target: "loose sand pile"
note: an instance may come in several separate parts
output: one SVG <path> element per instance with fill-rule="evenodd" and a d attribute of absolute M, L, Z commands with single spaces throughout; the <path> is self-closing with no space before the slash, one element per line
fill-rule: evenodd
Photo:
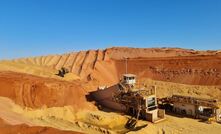
<path fill-rule="evenodd" d="M 48 107 L 60 106 L 71 105 L 73 108 L 81 110 L 82 109 L 95 109 L 94 105 L 88 102 L 86 97 L 87 93 L 82 86 L 79 80 L 70 82 L 65 81 L 56 79 L 46 78 L 30 75 L 20 73 L 10 72 L 0 72 L 0 96 L 2 96 L 10 98 L 20 105 L 35 108 L 40 108 L 46 105 Z"/>
<path fill-rule="evenodd" d="M 71 81 L 76 80 L 81 78 L 73 73 L 70 73 L 66 74 L 64 78 L 58 77 L 60 76 L 54 75 L 58 73 L 58 70 L 55 69 L 51 67 L 46 67 L 35 64 L 27 64 L 20 62 L 5 61 L 0 61 L 0 71 L 10 71 L 23 73 L 30 74 L 38 76 L 50 78 L 54 78 L 62 80 L 64 80 Z"/>
<path fill-rule="evenodd" d="M 138 85 L 140 82 L 140 86 L 156 86 L 157 92 L 157 97 L 160 98 L 168 97 L 174 95 L 174 94 L 181 95 L 189 96 L 207 98 L 215 98 L 220 100 L 221 102 L 221 86 L 210 86 L 194 85 L 180 84 L 171 82 L 167 82 L 159 81 L 148 79 L 143 78 L 138 81 Z"/>
<path fill-rule="evenodd" d="M 0 97 L 0 109 L 5 109 L 0 111 L 0 117 L 10 124 L 14 125 L 25 124 L 29 125 L 30 126 L 35 126 L 50 127 L 55 128 L 61 130 L 69 131 L 73 131 L 87 133 L 93 133 L 97 134 L 104 133 L 102 134 L 120 133 L 127 132 L 127 131 L 124 127 L 125 124 L 128 118 L 115 113 L 106 113 L 99 111 L 80 111 L 76 112 L 71 106 L 44 108 L 39 109 L 35 109 L 24 107 L 14 104 L 12 100 L 8 99 L 9 98 Z"/>
<path fill-rule="evenodd" d="M 70 133 L 74 132 L 93 133 L 128 133 L 160 134 L 162 133 L 193 134 L 198 133 L 202 134 L 211 133 L 219 133 L 221 128 L 220 124 L 214 123 L 210 125 L 193 119 L 168 116 L 166 121 L 158 124 L 154 124 L 143 121 L 139 121 L 136 130 L 126 130 L 124 126 L 128 118 L 127 116 L 123 116 L 116 113 L 98 111 L 93 101 L 89 101 L 88 95 L 90 91 L 96 91 L 98 86 L 111 86 L 117 83 L 120 79 L 122 74 L 125 73 L 125 58 L 127 58 L 128 68 L 128 72 L 136 74 L 139 83 L 143 86 L 155 85 L 157 88 L 157 95 L 159 98 L 169 96 L 173 94 L 189 95 L 198 97 L 215 98 L 221 100 L 221 55 L 220 51 L 198 51 L 186 49 L 172 48 L 153 48 L 149 49 L 133 48 L 110 48 L 103 50 L 92 50 L 76 52 L 62 55 L 55 55 L 27 58 L 18 59 L 7 61 L 0 61 L 0 95 L 7 98 L 0 97 L 0 118 L 4 119 L 0 121 L 0 124 L 5 128 L 0 128 L 0 132 L 7 133 L 6 129 L 8 128 L 10 134 L 14 132 L 37 134 L 40 133 Z M 67 68 L 70 72 L 63 78 L 56 75 L 62 67 Z"/>
<path fill-rule="evenodd" d="M 72 131 L 78 132 L 100 134 L 122 133 L 135 134 L 135 133 L 142 134 L 161 134 L 165 133 L 172 134 L 170 133 L 177 134 L 187 134 L 185 133 L 194 134 L 204 134 L 211 133 L 218 134 L 221 130 L 220 124 L 215 123 L 211 124 L 208 124 L 204 122 L 200 122 L 200 120 L 195 120 L 190 118 L 171 116 L 167 116 L 167 119 L 163 122 L 156 124 L 149 123 L 145 121 L 139 121 L 136 129 L 130 132 L 124 128 L 124 126 L 128 118 L 115 113 L 107 113 L 99 111 L 87 111 L 75 112 L 71 106 L 35 109 L 24 107 L 23 108 L 18 105 L 14 104 L 12 100 L 8 99 L 9 98 L 0 97 L 0 108 L 5 110 L 0 110 L 0 117 L 4 120 L 9 124 L 16 126 L 23 124 L 27 124 L 30 127 L 35 129 L 30 130 L 31 132 L 36 133 L 35 126 L 39 126 L 45 128 L 49 127 L 65 131 L 69 131 L 69 133 Z M 27 126 L 22 128 L 26 130 L 29 128 Z M 52 131 L 47 129 L 44 131 L 48 132 Z"/>
<path fill-rule="evenodd" d="M 111 85 L 118 82 L 122 74 L 125 73 L 125 59 L 128 58 L 128 72 L 133 73 L 141 77 L 147 77 L 156 80 L 168 81 L 173 82 L 186 84 L 209 85 L 221 85 L 221 51 L 197 51 L 188 49 L 172 48 L 121 48 L 115 47 L 102 50 L 93 50 L 83 51 L 60 55 L 54 55 L 37 57 L 17 59 L 9 61 L 0 62 L 0 70 L 4 70 L 17 71 L 30 74 L 47 77 L 54 78 L 60 78 L 53 75 L 60 69 L 63 67 L 67 68 L 70 72 L 74 74 L 71 80 L 77 79 L 88 80 L 86 81 L 94 80 L 98 81 L 100 85 L 104 84 Z"/>
<path fill-rule="evenodd" d="M 34 126 L 29 126 L 25 124 L 15 125 L 11 125 L 4 121 L 5 120 L 0 119 L 0 126 L 1 134 L 83 134 L 79 132 L 68 131 L 60 130 L 53 128 L 48 127 Z"/>

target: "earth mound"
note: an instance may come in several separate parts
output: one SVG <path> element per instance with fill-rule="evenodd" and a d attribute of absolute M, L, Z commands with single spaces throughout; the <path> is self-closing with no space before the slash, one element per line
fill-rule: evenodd
<path fill-rule="evenodd" d="M 29 132 L 35 134 L 40 132 L 45 133 L 75 133 L 75 131 L 86 133 L 124 133 L 129 132 L 122 127 L 128 117 L 115 113 L 102 112 L 97 109 L 94 101 L 89 101 L 88 94 L 92 91 L 96 91 L 98 87 L 109 87 L 118 83 L 122 75 L 127 72 L 137 75 L 137 83 L 157 86 L 157 98 L 166 97 L 175 94 L 188 95 L 200 97 L 216 98 L 221 100 L 221 51 L 198 51 L 190 49 L 172 48 L 136 48 L 115 47 L 102 50 L 93 50 L 74 52 L 68 54 L 43 56 L 10 60 L 0 61 L 0 99 L 2 110 L 0 110 L 0 124 L 6 127 L 1 131 L 7 133 L 6 129 L 11 129 L 11 133 L 17 131 L 21 133 Z M 147 126 L 133 132 L 136 133 L 144 133 L 148 131 L 151 133 L 164 133 L 165 131 L 169 133 L 195 133 L 197 132 L 191 124 L 188 129 L 183 127 L 188 121 L 198 126 L 196 128 L 205 127 L 205 124 L 200 124 L 190 119 L 180 119 L 168 116 L 169 120 L 161 125 L 155 125 L 141 121 L 137 122 L 141 126 Z M 61 77 L 56 75 L 61 68 L 65 68 L 70 72 Z M 221 127 L 216 124 L 212 124 L 210 128 L 214 127 L 213 132 L 219 132 Z M 13 124 L 13 122 L 4 122 L 8 119 L 12 120 L 16 118 L 16 122 L 20 122 L 20 124 Z M 174 122 L 178 122 L 183 125 L 178 125 L 174 127 Z M 206 128 L 202 133 L 210 132 Z M 6 102 L 2 97 L 7 97 Z M 71 131 L 65 129 L 67 126 Z M 176 128 L 181 130 L 176 132 Z M 70 117 L 71 119 L 65 118 Z"/>
<path fill-rule="evenodd" d="M 178 83 L 198 85 L 221 85 L 221 61 L 220 63 L 221 55 L 221 51 L 196 51 L 191 49 L 169 48 L 128 48 L 116 47 L 103 50 L 92 50 L 76 52 L 60 55 L 43 56 L 39 57 L 17 59 L 9 61 L 4 61 L 0 62 L 0 70 L 17 71 L 24 73 L 53 78 L 59 78 L 53 75 L 57 72 L 56 71 L 63 67 L 67 68 L 67 69 L 74 75 L 71 80 L 79 79 L 88 81 L 95 80 L 101 84 L 107 84 L 111 85 L 118 82 L 121 77 L 122 73 L 126 72 L 125 65 L 127 60 L 128 72 L 135 74 L 139 77 L 151 78 L 151 79 Z M 7 66 L 4 69 L 3 66 Z"/>

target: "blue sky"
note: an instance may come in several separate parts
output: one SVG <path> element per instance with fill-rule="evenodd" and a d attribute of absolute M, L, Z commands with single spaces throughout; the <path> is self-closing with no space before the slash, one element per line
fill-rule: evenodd
<path fill-rule="evenodd" d="M 190 48 L 202 50 L 209 49 L 221 49 L 221 0 L 2 0 L 0 3 L 0 59 L 6 59 L 30 56 L 53 54 L 57 54 L 74 51 L 92 49 L 105 48 L 115 46 L 144 47 L 175 47 Z"/>

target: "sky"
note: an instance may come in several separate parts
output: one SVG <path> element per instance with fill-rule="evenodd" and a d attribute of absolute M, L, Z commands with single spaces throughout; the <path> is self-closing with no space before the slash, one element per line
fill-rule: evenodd
<path fill-rule="evenodd" d="M 200 50 L 212 50 L 221 49 L 221 0 L 0 0 L 0 59 L 6 59 L 53 54 L 60 54 L 75 51 L 93 49 L 102 49 L 117 46 L 139 47 L 143 48 L 154 47 L 173 47 L 188 48 Z"/>

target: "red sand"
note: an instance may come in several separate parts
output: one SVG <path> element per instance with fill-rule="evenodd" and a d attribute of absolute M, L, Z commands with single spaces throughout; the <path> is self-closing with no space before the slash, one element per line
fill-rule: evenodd
<path fill-rule="evenodd" d="M 76 52 L 68 54 L 51 56 L 46 56 L 31 58 L 13 60 L 16 62 L 22 63 L 30 65 L 32 64 L 41 66 L 43 67 L 59 69 L 62 67 L 66 67 L 72 72 L 80 76 L 82 80 L 94 80 L 101 85 L 111 85 L 118 82 L 120 78 L 122 73 L 125 73 L 125 58 L 128 58 L 128 72 L 136 74 L 140 77 L 146 77 L 151 78 L 157 80 L 167 81 L 179 83 L 189 84 L 206 85 L 221 85 L 221 51 L 195 51 L 190 49 L 170 48 L 136 48 L 116 47 L 102 50 L 92 50 Z"/>
<path fill-rule="evenodd" d="M 45 78 L 21 73 L 11 72 L 0 72 L 0 96 L 8 97 L 13 100 L 18 104 L 34 108 L 39 108 L 46 105 L 47 107 L 71 105 L 76 109 L 93 109 L 90 102 L 88 102 L 85 96 L 89 93 L 87 92 L 96 90 L 96 87 L 100 85 L 112 85 L 118 82 L 122 73 L 125 73 L 125 58 L 128 58 L 128 72 L 136 74 L 140 78 L 150 78 L 156 80 L 166 81 L 178 83 L 202 85 L 221 85 L 221 55 L 220 51 L 198 51 L 175 48 L 170 49 L 166 48 L 138 49 L 139 48 L 111 48 L 104 50 L 94 50 L 84 51 L 61 55 L 36 57 L 35 58 L 19 59 L 11 61 L 29 65 L 37 65 L 46 68 L 60 69 L 61 67 L 65 67 L 75 74 L 80 76 L 81 80 L 77 80 L 70 82 L 49 78 Z M 39 131 L 43 133 L 66 133 L 51 128 L 29 127 L 25 125 L 11 126 L 6 124 L 2 121 L 0 121 L 0 125 L 5 127 L 1 127 L 1 132 L 5 134 L 10 129 L 10 133 L 16 132 L 25 133 L 32 133 L 37 134 Z"/>
<path fill-rule="evenodd" d="M 0 72 L 0 95 L 4 97 L 7 97 L 13 100 L 18 104 L 29 107 L 35 108 L 39 108 L 45 105 L 47 107 L 71 105 L 72 106 L 76 109 L 91 109 L 85 97 L 86 93 L 83 88 L 78 81 L 74 82 L 69 82 L 53 79 L 39 77 L 20 73 L 10 72 Z"/>

